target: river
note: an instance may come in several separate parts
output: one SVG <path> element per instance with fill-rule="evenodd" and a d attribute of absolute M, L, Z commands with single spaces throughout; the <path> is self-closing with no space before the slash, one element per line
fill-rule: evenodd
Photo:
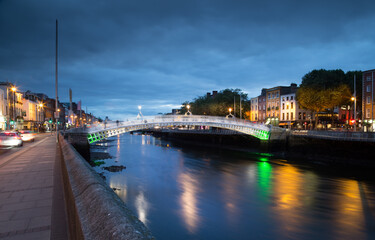
<path fill-rule="evenodd" d="M 367 180 L 359 180 L 304 165 L 298 165 L 282 159 L 273 159 L 267 154 L 254 154 L 229 150 L 192 146 L 181 146 L 146 135 L 136 135 L 124 134 L 110 139 L 101 150 L 108 152 L 114 158 L 105 160 L 105 164 L 95 168 L 97 172 L 103 172 L 109 185 L 135 214 L 152 232 L 157 239 L 375 239 L 375 182 Z M 127 168 L 121 172 L 113 173 L 102 170 L 102 166 L 123 165 Z"/>

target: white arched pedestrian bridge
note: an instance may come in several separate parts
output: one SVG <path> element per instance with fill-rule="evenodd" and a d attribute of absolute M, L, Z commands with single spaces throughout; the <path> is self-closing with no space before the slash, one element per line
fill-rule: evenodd
<path fill-rule="evenodd" d="M 128 132 L 159 127 L 191 126 L 207 126 L 227 129 L 253 136 L 261 140 L 269 140 L 271 130 L 268 126 L 260 124 L 252 123 L 246 120 L 242 120 L 235 118 L 230 118 L 209 116 L 187 115 L 189 116 L 181 115 L 158 115 L 160 116 L 145 117 L 136 120 L 119 122 L 120 123 L 110 122 L 106 124 L 102 124 L 86 129 L 89 143 L 92 143 L 113 136 Z"/>

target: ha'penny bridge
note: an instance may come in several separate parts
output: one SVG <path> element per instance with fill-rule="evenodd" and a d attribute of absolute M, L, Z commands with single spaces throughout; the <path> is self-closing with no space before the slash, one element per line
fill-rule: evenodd
<path fill-rule="evenodd" d="M 147 129 L 184 126 L 205 126 L 218 128 L 231 130 L 240 133 L 252 136 L 261 140 L 270 140 L 273 130 L 271 127 L 266 125 L 253 123 L 245 120 L 234 118 L 216 117 L 212 116 L 178 115 L 172 115 L 168 116 L 163 116 L 143 117 L 140 119 L 130 121 L 118 122 L 112 122 L 105 124 L 103 124 L 86 129 L 89 143 L 93 143 L 110 137 L 128 132 Z"/>

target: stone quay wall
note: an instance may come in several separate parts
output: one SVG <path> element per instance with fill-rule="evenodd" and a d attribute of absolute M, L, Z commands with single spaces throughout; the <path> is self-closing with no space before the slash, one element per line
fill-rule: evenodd
<path fill-rule="evenodd" d="M 131 211 L 105 182 L 100 177 L 74 148 L 60 134 L 59 139 L 60 148 L 63 158 L 62 165 L 65 201 L 67 206 L 70 239 L 131 239 L 154 239 L 151 233 L 146 227 Z"/>

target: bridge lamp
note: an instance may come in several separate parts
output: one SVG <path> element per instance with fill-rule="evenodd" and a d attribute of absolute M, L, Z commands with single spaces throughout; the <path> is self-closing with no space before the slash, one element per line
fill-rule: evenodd
<path fill-rule="evenodd" d="M 139 112 L 137 118 L 138 120 L 138 118 L 142 118 L 143 121 L 143 115 L 141 111 L 142 107 L 141 105 L 138 106 Z"/>
<path fill-rule="evenodd" d="M 185 114 L 186 115 L 192 115 L 192 113 L 190 111 L 190 105 L 188 105 L 190 104 L 186 105 L 187 111 Z"/>

